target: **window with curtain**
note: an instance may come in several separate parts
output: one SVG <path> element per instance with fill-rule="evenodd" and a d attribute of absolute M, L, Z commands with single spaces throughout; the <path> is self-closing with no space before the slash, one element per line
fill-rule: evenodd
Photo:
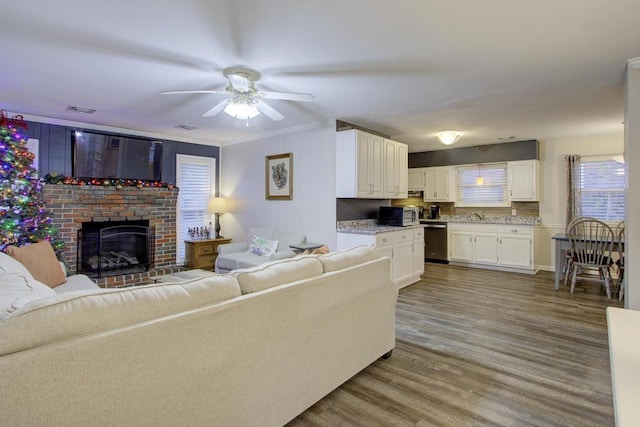
<path fill-rule="evenodd" d="M 461 166 L 457 167 L 457 191 L 456 206 L 509 206 L 508 193 L 508 174 L 507 163 L 493 163 L 493 164 L 469 165 Z"/>
<path fill-rule="evenodd" d="M 215 194 L 215 183 L 216 159 L 212 158 L 177 154 L 176 159 L 176 184 L 179 189 L 177 213 L 177 249 L 176 264 L 184 264 L 185 254 L 184 240 L 188 239 L 188 228 L 209 226 L 210 216 L 207 211 L 208 200 Z"/>
<path fill-rule="evenodd" d="M 582 215 L 599 219 L 603 221 L 616 222 L 624 219 L 624 212 L 625 204 L 624 193 L 625 171 L 624 164 L 615 161 L 610 157 L 582 157 L 580 169 Z"/>

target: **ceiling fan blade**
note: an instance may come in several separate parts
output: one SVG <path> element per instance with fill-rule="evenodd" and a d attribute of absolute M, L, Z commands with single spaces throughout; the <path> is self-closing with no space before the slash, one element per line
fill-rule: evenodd
<path fill-rule="evenodd" d="M 236 89 L 241 92 L 249 92 L 249 81 L 246 76 L 244 76 L 237 74 L 228 74 L 227 77 L 234 89 Z"/>
<path fill-rule="evenodd" d="M 267 104 L 259 100 L 255 100 L 256 102 L 255 106 L 259 111 L 263 113 L 270 118 L 275 121 L 278 121 L 284 119 L 284 116 Z"/>
<path fill-rule="evenodd" d="M 308 102 L 312 102 L 316 99 L 313 95 L 306 93 L 279 92 L 264 91 L 259 91 L 257 95 L 267 98 L 274 99 L 288 100 L 295 101 Z"/>
<path fill-rule="evenodd" d="M 221 102 L 203 114 L 203 117 L 210 117 L 215 115 L 221 112 L 228 105 L 229 99 L 225 99 L 225 100 Z"/>
<path fill-rule="evenodd" d="M 177 90 L 173 91 L 167 91 L 159 92 L 164 95 L 167 94 L 225 94 L 225 95 L 229 93 L 228 91 L 224 90 Z"/>

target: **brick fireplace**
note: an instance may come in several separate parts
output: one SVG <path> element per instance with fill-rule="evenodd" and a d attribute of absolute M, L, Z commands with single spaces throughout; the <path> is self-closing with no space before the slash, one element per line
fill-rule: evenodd
<path fill-rule="evenodd" d="M 43 191 L 46 206 L 52 213 L 53 222 L 60 232 L 61 237 L 65 243 L 64 258 L 70 271 L 76 272 L 78 259 L 77 248 L 78 231 L 84 222 L 122 221 L 133 221 L 148 220 L 150 229 L 155 230 L 152 266 L 148 271 L 100 278 L 94 280 L 102 287 L 111 287 L 136 285 L 149 283 L 155 276 L 172 273 L 184 269 L 175 265 L 177 245 L 176 224 L 176 213 L 178 188 L 152 187 L 125 187 L 86 185 L 68 185 L 46 184 Z"/>

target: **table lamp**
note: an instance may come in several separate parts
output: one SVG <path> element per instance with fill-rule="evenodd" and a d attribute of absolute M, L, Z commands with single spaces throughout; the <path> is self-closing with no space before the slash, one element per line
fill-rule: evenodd
<path fill-rule="evenodd" d="M 220 234 L 221 227 L 219 219 L 221 214 L 227 212 L 227 199 L 220 197 L 214 197 L 209 200 L 208 207 L 207 211 L 215 215 L 215 239 L 224 238 Z"/>

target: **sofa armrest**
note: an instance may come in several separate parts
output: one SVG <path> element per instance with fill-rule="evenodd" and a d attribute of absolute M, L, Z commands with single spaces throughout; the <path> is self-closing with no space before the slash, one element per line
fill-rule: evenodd
<path fill-rule="evenodd" d="M 231 243 L 218 245 L 217 249 L 218 255 L 222 255 L 230 253 L 242 252 L 246 252 L 248 250 L 248 246 L 247 242 L 235 242 Z"/>
<path fill-rule="evenodd" d="M 61 261 L 59 261 L 59 264 L 64 274 L 65 278 L 65 280 L 68 276 L 67 277 L 67 272 L 65 264 Z"/>
<path fill-rule="evenodd" d="M 285 259 L 294 257 L 296 254 L 296 252 L 292 250 L 288 249 L 286 250 L 276 251 L 276 252 L 271 255 L 270 254 L 269 260 L 271 261 Z"/>

